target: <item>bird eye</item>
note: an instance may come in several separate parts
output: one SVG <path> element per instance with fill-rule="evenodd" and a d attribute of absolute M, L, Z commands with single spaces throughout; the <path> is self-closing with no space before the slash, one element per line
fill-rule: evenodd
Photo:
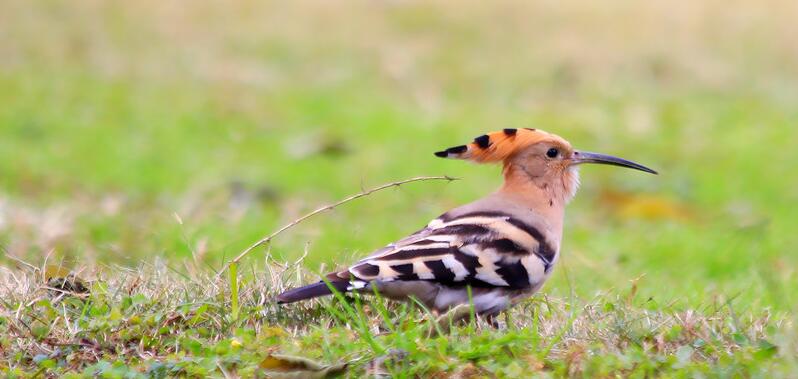
<path fill-rule="evenodd" d="M 552 158 L 558 157 L 559 153 L 558 149 L 554 148 L 550 148 L 546 153 L 547 157 Z"/>

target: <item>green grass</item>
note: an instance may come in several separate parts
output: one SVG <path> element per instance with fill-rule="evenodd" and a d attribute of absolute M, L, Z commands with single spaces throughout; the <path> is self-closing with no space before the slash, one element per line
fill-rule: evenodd
<path fill-rule="evenodd" d="M 542 376 L 789 376 L 796 368 L 796 256 L 798 149 L 798 52 L 788 36 L 797 34 L 787 3 L 774 6 L 646 3 L 580 4 L 391 4 L 193 4 L 189 6 L 7 1 L 0 4 L 0 248 L 0 280 L 0 370 L 21 375 L 105 372 L 109 375 L 249 375 L 271 353 L 299 355 L 330 364 L 352 361 L 346 375 L 361 376 L 370 360 L 395 349 L 409 353 L 392 369 L 395 376 L 516 376 L 533 371 Z M 614 168 L 584 167 L 580 193 L 568 209 L 561 262 L 540 294 L 512 311 L 505 329 L 496 331 L 468 324 L 429 339 L 423 310 L 391 304 L 384 312 L 371 300 L 359 311 L 334 300 L 278 308 L 268 300 L 280 287 L 315 280 L 314 274 L 344 264 L 416 229 L 447 209 L 482 196 L 499 186 L 498 168 L 437 159 L 431 153 L 503 127 L 536 127 L 562 135 L 579 148 L 622 156 L 660 170 L 657 178 Z M 293 261 L 307 251 L 302 276 L 274 277 L 261 249 L 239 264 L 239 305 L 231 304 L 230 280 L 213 278 L 225 262 L 271 231 L 313 209 L 374 185 L 421 175 L 451 175 L 461 181 L 417 183 L 352 202 L 281 235 L 268 250 L 277 262 Z M 61 297 L 44 287 L 42 276 L 16 258 L 38 267 L 61 264 L 91 282 L 86 298 Z"/>
<path fill-rule="evenodd" d="M 363 376 L 378 358 L 402 352 L 401 357 L 378 367 L 394 377 L 484 376 L 517 377 L 533 373 L 558 376 L 649 376 L 653 375 L 706 376 L 789 375 L 791 367 L 780 362 L 792 337 L 777 332 L 785 322 L 767 310 L 740 310 L 735 299 L 718 299 L 691 310 L 641 297 L 639 286 L 603 291 L 585 299 L 538 296 L 509 312 L 500 331 L 481 323 L 454 326 L 450 331 L 434 335 L 435 325 L 414 306 L 387 304 L 380 299 L 339 299 L 281 307 L 269 301 L 296 272 L 296 268 L 272 267 L 273 276 L 259 275 L 258 279 L 242 281 L 240 318 L 230 311 L 231 292 L 223 283 L 197 272 L 186 278 L 160 265 L 118 270 L 115 275 L 96 278 L 90 293 L 76 298 L 55 290 L 41 288 L 40 275 L 33 272 L 18 273 L 14 283 L 22 295 L 3 298 L 7 304 L 25 304 L 19 316 L 2 318 L 9 332 L 0 339 L 10 364 L 6 374 L 24 376 L 23 372 L 111 377 L 216 376 L 232 373 L 247 377 L 260 374 L 273 354 L 305 357 L 325 365 L 350 364 L 345 373 L 353 377 Z"/>

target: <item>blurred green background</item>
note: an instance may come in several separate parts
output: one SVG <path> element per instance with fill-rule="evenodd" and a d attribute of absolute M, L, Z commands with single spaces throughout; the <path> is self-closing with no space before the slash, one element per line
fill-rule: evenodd
<path fill-rule="evenodd" d="M 795 305 L 798 229 L 798 129 L 798 3 L 791 1 L 613 1 L 590 3 L 575 1 L 493 2 L 335 1 L 141 1 L 133 2 L 0 0 L 0 243 L 7 254 L 40 265 L 46 258 L 80 268 L 115 263 L 134 266 L 162 257 L 178 268 L 190 264 L 213 269 L 271 230 L 304 213 L 364 188 L 413 176 L 444 174 L 463 178 L 455 183 L 426 182 L 376 194 L 301 225 L 275 242 L 271 253 L 282 260 L 299 257 L 307 245 L 310 270 L 342 264 L 415 230 L 449 208 L 480 197 L 500 185 L 499 168 L 438 159 L 431 152 L 468 141 L 484 132 L 509 127 L 535 127 L 559 134 L 579 148 L 622 156 L 659 169 L 658 177 L 608 167 L 583 167 L 583 187 L 568 211 L 561 264 L 545 291 L 556 296 L 592 296 L 596 291 L 626 287 L 640 275 L 640 294 L 652 297 L 653 305 L 704 304 L 714 299 L 735 299 L 740 308 L 791 310 Z M 246 262 L 259 264 L 265 255 L 258 251 Z M 0 263 L 14 265 L 5 255 Z"/>

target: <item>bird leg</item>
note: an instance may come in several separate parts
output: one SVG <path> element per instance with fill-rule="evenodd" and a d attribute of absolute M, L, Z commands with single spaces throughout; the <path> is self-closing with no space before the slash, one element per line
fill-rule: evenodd
<path fill-rule="evenodd" d="M 450 309 L 446 312 L 434 319 L 430 325 L 428 337 L 434 337 L 438 335 L 438 333 L 448 333 L 453 325 L 457 323 L 463 323 L 467 321 L 471 314 L 471 306 L 468 304 L 461 304 Z M 476 316 L 483 320 L 491 327 L 497 330 L 503 329 L 497 314 L 484 314 Z"/>
<path fill-rule="evenodd" d="M 493 328 L 498 330 L 499 328 L 500 330 L 500 325 L 495 315 L 491 314 L 489 314 L 484 316 L 484 321 Z"/>
<path fill-rule="evenodd" d="M 450 309 L 441 315 L 432 320 L 430 326 L 428 336 L 433 337 L 439 333 L 448 333 L 452 325 L 458 322 L 460 322 L 468 318 L 471 312 L 471 308 L 469 304 L 460 304 Z"/>

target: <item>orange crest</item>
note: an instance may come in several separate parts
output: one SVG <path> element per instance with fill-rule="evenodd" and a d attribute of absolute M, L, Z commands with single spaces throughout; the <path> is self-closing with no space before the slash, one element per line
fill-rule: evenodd
<path fill-rule="evenodd" d="M 471 160 L 475 162 L 482 163 L 501 162 L 512 156 L 516 153 L 528 147 L 545 139 L 553 138 L 553 135 L 543 131 L 527 128 L 521 129 L 506 129 L 489 133 L 475 138 L 473 142 L 466 145 L 455 146 L 435 153 L 437 157 Z"/>

